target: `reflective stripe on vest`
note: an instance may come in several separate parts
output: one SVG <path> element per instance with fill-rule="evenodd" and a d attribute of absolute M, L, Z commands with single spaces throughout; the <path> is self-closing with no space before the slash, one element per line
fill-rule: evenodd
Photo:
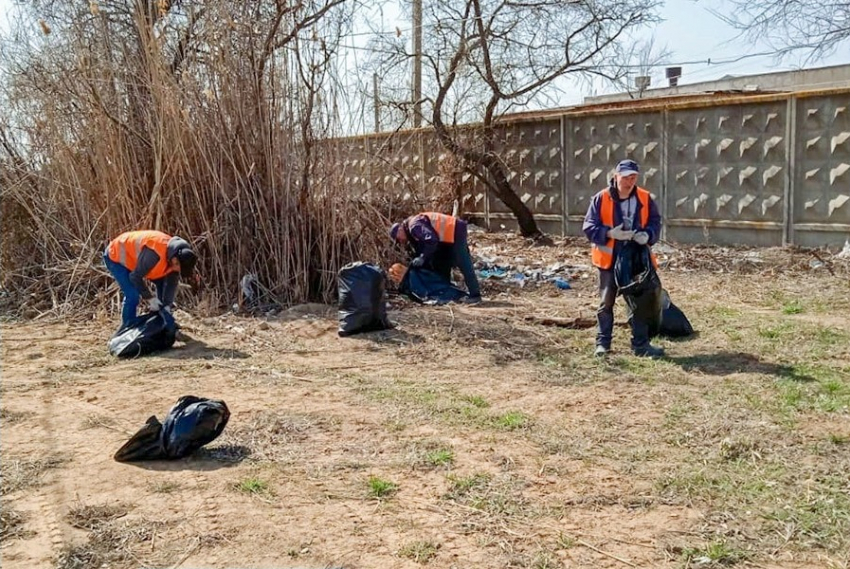
<path fill-rule="evenodd" d="M 455 243 L 455 232 L 456 218 L 450 215 L 434 212 L 425 212 L 422 214 L 429 218 L 431 224 L 438 236 L 440 242 L 451 244 Z"/>
<path fill-rule="evenodd" d="M 110 259 L 120 264 L 131 271 L 135 270 L 141 250 L 146 247 L 156 252 L 159 257 L 159 261 L 144 277 L 150 280 L 157 280 L 173 272 L 167 260 L 167 246 L 171 236 L 158 231 L 145 230 L 122 233 L 110 243 L 108 250 Z"/>
<path fill-rule="evenodd" d="M 614 263 L 614 239 L 608 239 L 605 245 L 592 244 L 592 264 L 601 269 L 611 269 Z M 614 210 L 616 203 L 610 194 L 609 190 L 605 189 L 600 194 L 600 221 L 602 225 L 614 228 Z M 640 229 L 646 228 L 649 222 L 650 201 L 651 197 L 649 192 L 643 188 L 637 187 L 636 196 L 640 204 Z M 651 252 L 652 264 L 657 268 L 657 260 L 655 254 Z"/>

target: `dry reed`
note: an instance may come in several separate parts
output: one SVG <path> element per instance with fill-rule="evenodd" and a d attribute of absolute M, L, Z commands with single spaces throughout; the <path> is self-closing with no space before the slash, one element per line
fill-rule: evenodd
<path fill-rule="evenodd" d="M 176 2 L 164 13 L 148 2 L 129 3 L 105 0 L 93 11 L 83 4 L 52 3 L 48 12 L 51 36 L 38 35 L 19 21 L 13 27 L 18 43 L 10 36 L 2 41 L 12 57 L 4 70 L 3 102 L 13 111 L 0 124 L 0 199 L 2 227 L 0 307 L 4 313 L 32 317 L 47 312 L 67 315 L 81 308 L 107 304 L 117 290 L 100 261 L 107 240 L 126 230 L 152 227 L 190 240 L 200 255 L 204 305 L 225 306 L 237 299 L 241 277 L 254 273 L 271 303 L 282 305 L 334 299 L 337 269 L 352 260 L 393 261 L 385 229 L 392 220 L 428 203 L 415 196 L 401 203 L 376 187 L 367 192 L 352 192 L 339 145 L 326 143 L 335 135 L 333 62 L 326 56 L 342 33 L 338 24 L 346 15 L 338 0 L 307 2 L 290 9 L 280 2 L 239 3 L 209 2 L 196 12 Z M 300 39 L 312 25 L 324 32 L 322 43 Z M 188 306 L 200 299 L 181 293 L 177 301 Z"/>

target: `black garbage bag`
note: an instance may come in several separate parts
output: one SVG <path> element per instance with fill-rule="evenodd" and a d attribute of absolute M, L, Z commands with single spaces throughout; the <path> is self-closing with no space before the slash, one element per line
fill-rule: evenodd
<path fill-rule="evenodd" d="M 663 289 L 662 294 L 662 316 L 660 328 L 657 335 L 673 338 L 682 338 L 691 336 L 695 331 L 683 311 L 672 302 L 667 291 Z"/>
<path fill-rule="evenodd" d="M 427 304 L 436 304 L 440 305 L 458 301 L 467 296 L 466 292 L 456 286 L 449 280 L 439 273 L 423 268 L 409 268 L 399 286 L 399 292 L 407 296 L 416 302 Z"/>
<path fill-rule="evenodd" d="M 392 327 L 386 313 L 385 284 L 386 278 L 385 273 L 377 266 L 361 262 L 357 262 L 346 265 L 338 272 L 339 306 L 339 336 L 348 336 L 359 333 L 388 329 Z"/>
<path fill-rule="evenodd" d="M 173 318 L 167 312 L 159 311 L 146 314 L 138 318 L 130 325 L 121 327 L 108 342 L 108 349 L 111 354 L 120 358 L 130 358 L 170 349 L 176 341 L 177 326 Z"/>
<path fill-rule="evenodd" d="M 663 307 L 663 291 L 660 279 L 655 268 L 651 262 L 650 247 L 630 241 L 625 243 L 619 248 L 614 267 L 614 276 L 619 292 L 623 297 L 633 317 L 647 324 L 650 336 L 657 335 L 661 327 Z"/>
<path fill-rule="evenodd" d="M 151 416 L 143 427 L 128 440 L 114 455 L 114 459 L 119 462 L 130 462 L 150 460 L 179 459 L 189 455 L 218 437 L 223 431 L 229 419 L 230 414 L 225 401 L 195 397 L 190 395 L 181 397 L 168 413 L 162 424 L 155 416 Z"/>

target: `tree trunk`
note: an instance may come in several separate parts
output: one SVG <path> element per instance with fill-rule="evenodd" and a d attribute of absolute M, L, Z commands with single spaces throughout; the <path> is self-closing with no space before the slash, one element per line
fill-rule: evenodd
<path fill-rule="evenodd" d="M 509 181 L 507 172 L 503 164 L 493 152 L 482 152 L 462 147 L 452 137 L 443 123 L 435 119 L 434 124 L 435 131 L 444 147 L 453 154 L 461 158 L 470 168 L 482 170 L 479 177 L 487 186 L 488 190 L 493 192 L 499 200 L 507 206 L 517 219 L 521 235 L 525 237 L 539 238 L 544 235 L 539 229 L 532 213 L 513 190 Z"/>
<path fill-rule="evenodd" d="M 531 211 L 522 201 L 513 189 L 507 177 L 507 173 L 503 165 L 495 155 L 487 153 L 483 155 L 479 163 L 490 176 L 491 180 L 488 184 L 489 188 L 503 204 L 509 208 L 516 218 L 522 236 L 536 238 L 541 237 L 542 233 L 539 229 Z"/>

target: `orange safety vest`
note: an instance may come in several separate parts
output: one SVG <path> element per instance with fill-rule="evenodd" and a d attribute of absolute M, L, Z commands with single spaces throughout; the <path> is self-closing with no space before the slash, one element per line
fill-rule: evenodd
<path fill-rule="evenodd" d="M 158 254 L 159 260 L 152 270 L 144 276 L 150 280 L 157 280 L 175 271 L 169 265 L 167 258 L 167 246 L 171 236 L 158 231 L 148 230 L 140 230 L 123 233 L 109 243 L 108 254 L 111 260 L 120 264 L 132 271 L 136 268 L 139 254 L 145 246 Z"/>
<path fill-rule="evenodd" d="M 614 253 L 615 239 L 607 239 L 606 245 L 592 244 L 592 264 L 601 269 L 610 269 L 614 263 Z M 600 220 L 603 225 L 614 228 L 614 210 L 616 203 L 610 194 L 609 189 L 601 191 Z M 650 203 L 651 197 L 649 191 L 639 187 L 636 192 L 636 196 L 640 204 L 640 228 L 645 228 L 649 222 Z M 655 254 L 651 252 L 652 265 L 657 268 L 657 260 Z"/>
<path fill-rule="evenodd" d="M 453 244 L 455 240 L 455 232 L 456 218 L 450 215 L 434 212 L 425 212 L 422 214 L 428 217 L 434 229 L 438 235 L 440 242 L 444 243 Z"/>

